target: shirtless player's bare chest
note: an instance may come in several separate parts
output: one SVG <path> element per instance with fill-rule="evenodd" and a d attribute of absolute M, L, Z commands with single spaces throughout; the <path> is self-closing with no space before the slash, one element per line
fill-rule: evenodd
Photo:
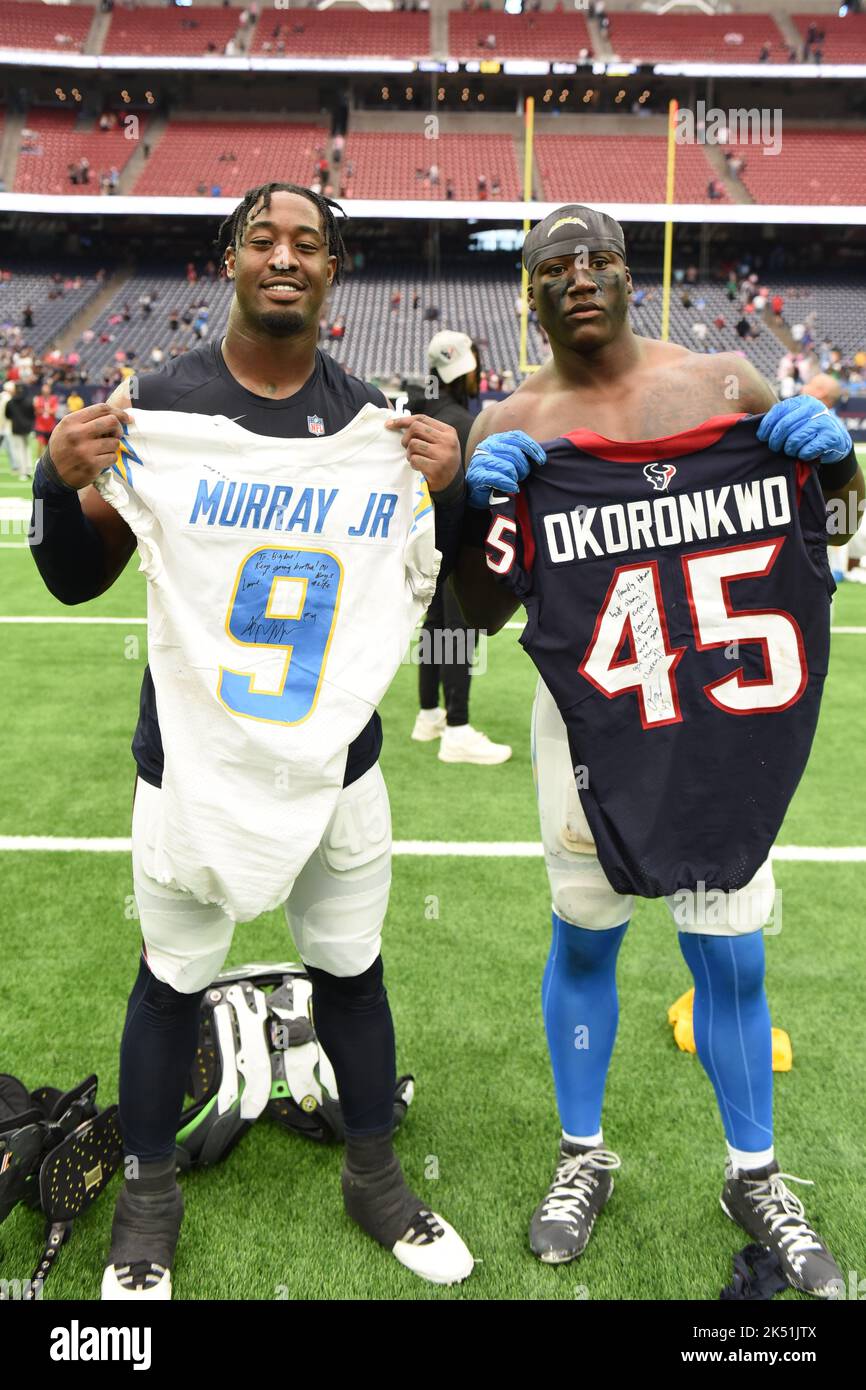
<path fill-rule="evenodd" d="M 611 388 L 565 386 L 551 373 L 540 373 L 496 409 L 494 430 L 521 429 L 540 443 L 583 428 L 611 439 L 624 440 L 656 439 L 693 428 L 712 416 L 757 412 L 773 402 L 769 387 L 767 403 L 755 402 L 753 380 L 741 384 L 737 379 L 736 358 L 712 358 L 674 351 L 659 353 Z"/>

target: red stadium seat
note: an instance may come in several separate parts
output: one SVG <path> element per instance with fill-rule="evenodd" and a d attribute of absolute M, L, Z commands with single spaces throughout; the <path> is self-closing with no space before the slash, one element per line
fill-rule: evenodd
<path fill-rule="evenodd" d="M 545 201 L 664 202 L 666 187 L 667 141 L 665 136 L 624 136 L 618 135 L 564 136 L 538 135 L 535 141 L 536 165 L 542 180 Z M 719 176 L 707 159 L 704 147 L 697 145 L 677 146 L 675 181 L 675 201 L 686 203 L 706 203 L 709 179 Z M 726 192 L 720 202 L 730 202 Z"/>
<path fill-rule="evenodd" d="M 771 15 L 730 14 L 722 16 L 690 13 L 665 15 L 627 14 L 613 10 L 610 14 L 611 24 L 607 39 L 616 57 L 629 61 L 639 60 L 738 63 L 753 63 L 758 61 L 762 45 L 766 42 L 771 46 L 770 62 L 788 62 L 789 47 Z"/>
<path fill-rule="evenodd" d="M 96 195 L 100 193 L 98 174 L 115 166 L 121 171 L 138 147 L 138 142 L 125 138 L 125 128 L 122 122 L 108 132 L 97 129 L 85 132 L 75 129 L 78 111 L 41 110 L 37 108 L 28 111 L 25 128 L 36 133 L 30 150 L 23 142 L 17 163 L 13 191 L 45 194 Z M 72 185 L 66 169 L 69 163 L 77 163 L 85 156 L 90 163 L 90 182 L 86 185 Z M 140 116 L 138 132 L 141 138 L 147 127 L 147 116 Z"/>
<path fill-rule="evenodd" d="M 192 8 L 162 10 L 149 7 L 133 10 L 115 8 L 102 50 L 105 54 L 150 55 L 179 55 L 204 56 L 208 51 L 208 42 L 214 43 L 216 53 L 222 54 L 228 41 L 238 30 L 240 8 L 213 6 L 198 6 Z"/>
<path fill-rule="evenodd" d="M 283 120 L 255 123 L 244 120 L 205 122 L 177 120 L 170 123 L 162 139 L 145 165 L 131 192 L 137 195 L 195 196 L 200 183 L 206 184 L 208 195 L 213 184 L 219 185 L 224 197 L 240 197 L 250 188 L 272 179 L 309 185 L 313 177 L 318 148 L 327 146 L 329 135 L 327 128 L 311 124 L 291 124 Z M 219 160 L 219 154 L 236 154 L 235 161 Z"/>
<path fill-rule="evenodd" d="M 592 40 L 583 14 L 538 13 L 518 15 L 508 15 L 487 10 L 467 13 L 452 10 L 448 17 L 449 55 L 460 60 L 479 58 L 496 59 L 532 58 L 551 61 L 576 61 L 582 49 L 592 55 Z M 487 47 L 486 41 L 490 35 L 496 36 L 495 48 Z"/>
<path fill-rule="evenodd" d="M 252 53 L 260 57 L 301 56 L 340 58 L 355 57 L 375 57 L 407 59 L 429 56 L 431 50 L 429 14 L 420 12 L 372 13 L 361 10 L 341 8 L 321 12 L 305 8 L 263 10 L 256 29 Z"/>
<path fill-rule="evenodd" d="M 0 2 L 0 46 L 5 48 L 47 51 L 55 50 L 73 52 L 82 52 L 95 12 L 93 5 L 47 5 L 40 3 L 14 3 L 10 0 Z"/>
<path fill-rule="evenodd" d="M 738 149 L 747 162 L 740 179 L 756 202 L 774 204 L 857 205 L 866 204 L 866 133 L 843 128 L 834 130 L 824 128 L 810 130 L 785 128 L 778 155 L 764 155 L 759 147 L 745 144 Z"/>
<path fill-rule="evenodd" d="M 791 17 L 805 41 L 811 23 L 815 24 L 818 30 L 824 32 L 826 38 L 818 46 L 823 54 L 823 61 L 830 64 L 863 63 L 866 59 L 866 14 L 849 14 L 842 18 L 824 13 L 820 14 L 799 14 Z"/>
<path fill-rule="evenodd" d="M 420 134 L 397 133 L 350 132 L 346 141 L 344 163 L 350 161 L 356 166 L 349 187 L 354 198 L 444 199 L 447 180 L 452 181 L 455 199 L 475 200 L 478 196 L 477 176 L 486 175 L 489 199 L 493 176 L 498 177 L 500 184 L 497 200 L 520 199 L 521 193 L 514 145 L 510 136 L 474 134 L 468 139 L 460 135 L 446 133 L 433 143 Z M 439 184 L 425 188 L 422 179 L 416 177 L 416 169 L 428 170 L 435 159 L 439 174 Z"/>

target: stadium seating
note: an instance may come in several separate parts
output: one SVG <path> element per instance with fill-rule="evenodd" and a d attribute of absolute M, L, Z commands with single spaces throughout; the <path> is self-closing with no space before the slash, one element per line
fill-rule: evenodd
<path fill-rule="evenodd" d="M 429 14 L 420 12 L 398 13 L 372 13 L 361 10 L 342 8 L 320 12 L 305 8 L 263 10 L 255 30 L 252 52 L 257 56 L 375 57 L 401 59 L 427 57 L 431 51 Z"/>
<path fill-rule="evenodd" d="M 834 205 L 866 204 L 866 133 L 848 129 L 826 130 L 793 129 L 785 127 L 778 155 L 765 155 L 755 146 L 743 145 L 739 151 L 747 162 L 740 178 L 757 203 Z"/>
<path fill-rule="evenodd" d="M 22 343 L 28 343 L 39 355 L 47 350 L 70 321 L 100 290 L 100 282 L 93 276 L 81 275 L 81 288 L 64 288 L 63 281 L 58 285 L 42 265 L 38 269 L 33 266 L 20 267 L 16 265 L 9 280 L 0 279 L 0 333 L 6 325 L 22 326 Z M 22 322 L 23 312 L 28 303 L 33 311 L 33 328 L 23 329 Z M 77 279 L 77 272 L 71 274 L 68 264 L 56 266 L 56 271 L 65 278 Z M 63 290 L 56 298 L 49 298 L 49 293 Z M 1 264 L 3 269 L 10 268 L 5 261 Z"/>
<path fill-rule="evenodd" d="M 831 64 L 862 63 L 866 60 L 866 14 L 849 14 L 843 18 L 825 14 L 799 14 L 791 17 L 805 41 L 810 23 L 814 23 L 826 36 L 820 46 L 824 61 Z"/>
<path fill-rule="evenodd" d="M 575 136 L 539 135 L 535 141 L 535 158 L 546 201 L 665 202 L 667 143 L 665 136 L 580 135 Z M 706 203 L 709 180 L 717 175 L 701 145 L 682 145 L 677 148 L 675 183 L 675 201 L 685 203 Z M 720 201 L 730 202 L 726 191 Z"/>
<path fill-rule="evenodd" d="M 30 149 L 23 143 L 17 163 L 13 191 L 45 194 L 98 195 L 100 191 L 98 175 L 114 166 L 121 171 L 137 148 L 137 142 L 126 138 L 123 123 L 118 124 L 113 130 L 101 131 L 91 121 L 89 130 L 76 129 L 78 112 L 36 108 L 29 111 L 26 118 L 26 128 L 35 132 L 37 137 Z M 72 185 L 69 179 L 67 167 L 69 163 L 77 163 L 85 156 L 90 163 L 90 182 L 85 185 Z M 147 128 L 147 116 L 139 116 L 139 134 L 143 135 Z"/>
<path fill-rule="evenodd" d="M 492 60 L 526 58 L 553 61 L 576 61 L 582 49 L 592 56 L 592 40 L 583 14 L 542 13 L 510 15 L 490 11 L 470 12 L 451 12 L 448 17 L 449 55 L 460 60 L 480 58 Z M 495 37 L 495 44 L 491 46 L 487 42 L 489 36 Z"/>
<path fill-rule="evenodd" d="M 312 179 L 318 150 L 327 146 L 329 132 L 325 127 L 312 124 L 292 124 L 285 121 L 251 123 L 239 120 L 212 122 L 177 120 L 170 123 L 162 139 L 143 168 L 131 191 L 136 195 L 192 196 L 203 182 L 209 195 L 213 186 L 218 185 L 225 197 L 240 197 L 249 188 L 273 178 L 308 185 Z M 219 160 L 220 154 L 236 154 L 235 161 Z"/>
<path fill-rule="evenodd" d="M 370 132 L 354 133 L 350 131 L 345 146 L 344 163 L 351 161 L 355 168 L 349 184 L 352 198 L 444 199 L 447 180 L 452 180 L 455 199 L 476 199 L 478 195 L 477 177 L 481 174 L 486 175 L 489 199 L 493 176 L 500 178 L 500 200 L 520 199 L 520 188 L 514 143 L 509 135 L 472 134 L 471 139 L 455 134 L 442 135 L 433 143 L 421 134 Z M 439 176 L 438 185 L 426 187 L 415 171 L 429 169 L 435 159 Z"/>
<path fill-rule="evenodd" d="M 514 309 L 520 283 L 516 276 L 484 264 L 456 267 L 435 278 L 420 262 L 384 271 L 375 269 L 352 274 L 332 292 L 327 317 L 346 316 L 346 336 L 338 342 L 322 341 L 322 347 L 357 375 L 366 378 L 423 374 L 426 344 L 437 329 L 450 326 L 468 332 L 479 344 L 485 366 L 518 373 L 519 323 Z M 75 345 L 95 382 L 113 364 L 117 349 L 136 351 L 135 370 L 147 370 L 150 351 L 157 344 L 167 354 L 172 343 L 193 348 L 198 342 L 190 327 L 181 326 L 173 335 L 168 327 L 168 311 L 208 303 L 210 338 L 223 334 L 234 287 L 227 280 L 200 280 L 188 286 L 179 269 L 173 275 L 157 270 L 139 273 L 124 284 L 94 322 L 95 341 Z M 701 347 L 692 326 L 701 320 L 709 328 L 703 344 L 708 351 L 743 351 L 772 382 L 785 348 L 768 326 L 761 323 L 758 337 L 744 345 L 734 330 L 741 313 L 718 282 L 706 280 L 689 287 L 692 303 L 688 309 L 681 303 L 682 287 L 674 287 L 671 298 L 671 339 L 697 351 Z M 785 320 L 791 326 L 816 309 L 818 337 L 826 335 L 846 354 L 866 346 L 866 284 L 862 277 L 822 281 L 820 285 L 808 280 L 774 275 L 768 283 L 785 298 Z M 630 310 L 635 331 L 654 338 L 660 334 L 662 298 L 658 277 L 635 274 L 635 288 L 649 291 L 642 305 Z M 547 355 L 534 324 L 529 324 L 528 361 L 540 362 Z M 108 320 L 127 302 L 133 314 L 130 323 L 110 326 Z M 137 301 L 144 291 L 156 297 L 152 314 L 143 317 Z M 435 320 L 424 319 L 424 311 L 435 306 L 439 313 Z M 390 298 L 396 289 L 402 296 L 395 310 Z M 412 296 L 418 290 L 420 307 L 412 310 Z M 724 329 L 713 325 L 717 316 L 725 319 Z M 112 341 L 99 342 L 102 333 L 113 335 Z"/>
<path fill-rule="evenodd" d="M 0 4 L 0 46 L 7 48 L 47 51 L 56 50 L 74 52 L 82 52 L 94 15 L 94 5 L 48 5 L 41 3 L 24 3 L 5 0 Z"/>
<path fill-rule="evenodd" d="M 213 51 L 223 54 L 227 41 L 238 31 L 240 8 L 197 5 L 193 8 L 162 10 L 150 7 L 132 10 L 115 8 L 102 50 L 106 54 L 148 55 L 152 54 L 200 56 L 208 53 L 208 43 L 215 45 Z"/>
<path fill-rule="evenodd" d="M 681 61 L 705 61 L 738 63 L 757 62 L 763 42 L 771 45 L 770 62 L 788 62 L 788 45 L 771 15 L 732 14 L 723 16 L 688 13 L 661 16 L 610 12 L 611 23 L 607 38 L 616 57 L 629 61 L 649 60 L 670 62 Z"/>

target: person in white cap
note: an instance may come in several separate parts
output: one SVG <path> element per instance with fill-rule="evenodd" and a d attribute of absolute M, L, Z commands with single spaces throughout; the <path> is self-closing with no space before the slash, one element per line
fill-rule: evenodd
<path fill-rule="evenodd" d="M 438 757 L 442 762 L 492 765 L 508 761 L 512 752 L 510 745 L 495 743 L 469 723 L 469 698 L 472 664 L 477 638 L 476 630 L 467 627 L 449 582 L 439 583 L 426 616 L 419 655 L 419 710 L 411 737 L 417 741 L 441 740 Z M 444 329 L 434 335 L 428 346 L 429 374 L 425 388 L 410 391 L 408 404 L 412 413 L 424 413 L 455 427 L 464 451 L 474 417 L 468 409 L 468 400 L 478 396 L 479 363 L 477 350 L 467 334 Z M 439 706 L 440 684 L 445 694 L 445 709 Z"/>

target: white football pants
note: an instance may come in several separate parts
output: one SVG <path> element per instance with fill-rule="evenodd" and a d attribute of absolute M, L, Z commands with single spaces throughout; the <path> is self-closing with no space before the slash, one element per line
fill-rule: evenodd
<path fill-rule="evenodd" d="M 543 843 L 554 913 L 567 922 L 589 929 L 604 930 L 624 924 L 633 914 L 634 896 L 618 894 L 610 884 L 597 858 L 596 849 L 577 791 L 564 721 L 546 685 L 539 679 L 532 711 L 532 757 Z M 664 898 L 680 930 L 709 935 L 734 936 L 762 929 L 774 911 L 775 885 L 769 858 L 745 887 L 733 892 L 683 892 Z"/>
<path fill-rule="evenodd" d="M 344 978 L 363 973 L 380 953 L 382 924 L 387 910 L 391 877 L 391 822 L 388 794 L 378 763 L 342 792 L 320 843 L 295 880 L 283 909 L 301 961 Z M 231 945 L 235 924 L 216 906 L 202 904 L 186 891 L 162 886 L 151 874 L 154 817 L 158 814 L 161 791 L 138 777 L 132 820 L 133 883 L 148 966 L 155 977 L 184 994 L 205 988 L 221 970 Z"/>

